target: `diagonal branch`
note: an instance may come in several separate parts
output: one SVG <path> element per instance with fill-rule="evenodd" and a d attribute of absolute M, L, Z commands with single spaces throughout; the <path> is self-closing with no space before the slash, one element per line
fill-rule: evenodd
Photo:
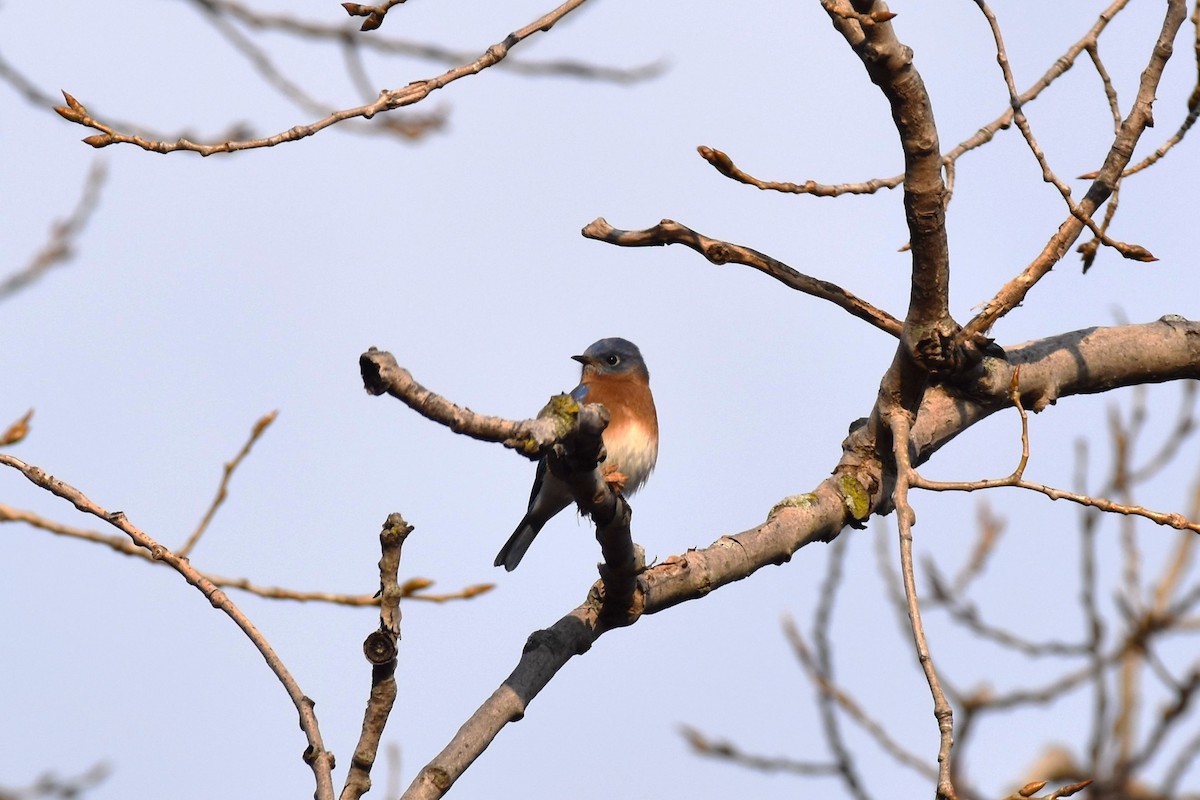
<path fill-rule="evenodd" d="M 1111 194 L 1128 164 L 1137 143 L 1147 127 L 1153 124 L 1152 104 L 1167 62 L 1173 51 L 1173 41 L 1186 16 L 1185 4 L 1180 0 L 1169 0 L 1163 24 L 1148 64 L 1143 72 L 1133 107 L 1123 123 L 1096 178 L 1078 207 L 1089 218 Z M 1084 226 L 1074 215 L 1062 223 L 1037 257 L 1019 274 L 1004 285 L 999 291 L 964 328 L 964 335 L 981 334 L 989 330 L 996 321 L 1020 304 L 1035 284 L 1059 262 L 1080 234 Z"/>
<path fill-rule="evenodd" d="M 573 657 L 587 652 L 615 624 L 635 624 L 641 616 L 657 613 L 681 603 L 700 599 L 763 568 L 788 562 L 798 550 L 814 542 L 833 540 L 846 525 L 888 505 L 884 470 L 865 425 L 850 434 L 836 473 L 810 492 L 784 499 L 772 511 L 765 523 L 737 534 L 723 536 L 710 546 L 674 556 L 642 572 L 636 579 L 634 615 L 614 622 L 604 618 L 602 585 L 594 585 L 586 601 L 546 629 L 532 633 L 514 670 L 468 719 L 441 752 L 423 768 L 404 795 L 407 800 L 441 797 L 508 724 L 521 720 L 531 702 Z M 1169 319 L 1150 324 L 1075 332 L 1014 349 L 1016 362 L 1022 364 L 1023 387 L 1029 396 L 1044 397 L 1097 391 L 1146 380 L 1200 377 L 1200 323 Z M 981 380 L 970 397 L 940 385 L 930 388 L 910 432 L 916 465 L 964 430 L 1007 404 L 1012 368 L 996 359 L 987 366 L 1004 381 Z M 1153 365 L 1118 356 L 1127 345 L 1158 352 L 1163 360 Z M 1070 348 L 1070 357 L 1059 359 L 1060 351 Z M 1094 365 L 1095 369 L 1080 369 L 1080 364 Z"/>
<path fill-rule="evenodd" d="M 899 336 L 902 328 L 900 321 L 835 284 L 808 276 L 769 256 L 747 247 L 710 238 L 668 218 L 650 228 L 638 231 L 614 229 L 604 218 L 598 218 L 581 229 L 585 237 L 625 247 L 661 246 L 671 244 L 683 244 L 703 255 L 714 264 L 738 263 L 754 268 L 772 277 L 791 288 L 831 302 L 857 317 L 894 336 Z"/>
<path fill-rule="evenodd" d="M 106 179 L 107 169 L 103 161 L 98 159 L 92 165 L 86 178 L 80 199 L 68 217 L 53 222 L 49 239 L 27 265 L 0 281 L 0 302 L 6 299 L 40 278 L 53 266 L 64 263 L 73 257 L 76 238 L 87 224 L 98 204 L 101 189 Z"/>
<path fill-rule="evenodd" d="M 228 486 L 234 472 L 248 455 L 253 446 L 277 417 L 279 411 L 271 411 L 261 417 L 255 424 L 248 439 L 233 459 L 224 465 L 222 477 L 215 497 L 197 527 L 177 552 L 180 557 L 187 557 L 210 525 L 217 511 L 227 498 Z"/>
<path fill-rule="evenodd" d="M 71 503 L 80 511 L 94 516 L 110 524 L 127 535 L 136 546 L 147 551 L 154 560 L 163 562 L 173 568 L 191 585 L 198 589 L 213 606 L 226 614 L 243 632 L 259 651 L 269 667 L 283 686 L 298 712 L 300 725 L 307 738 L 308 745 L 303 757 L 314 773 L 317 800 L 332 800 L 334 794 L 332 781 L 333 755 L 324 748 L 314 709 L 314 702 L 306 696 L 275 651 L 246 615 L 233 603 L 225 593 L 191 566 L 188 560 L 177 555 L 131 523 L 122 511 L 109 512 L 89 499 L 80 491 L 40 469 L 5 454 L 0 454 L 0 464 L 17 470 L 34 484 Z"/>

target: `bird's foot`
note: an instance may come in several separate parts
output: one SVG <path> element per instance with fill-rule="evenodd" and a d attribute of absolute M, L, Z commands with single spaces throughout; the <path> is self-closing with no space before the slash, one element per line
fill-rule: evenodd
<path fill-rule="evenodd" d="M 617 493 L 623 493 L 624 487 L 628 481 L 628 477 L 619 471 L 615 465 L 608 465 L 601 468 L 605 481 L 610 487 L 611 490 Z"/>

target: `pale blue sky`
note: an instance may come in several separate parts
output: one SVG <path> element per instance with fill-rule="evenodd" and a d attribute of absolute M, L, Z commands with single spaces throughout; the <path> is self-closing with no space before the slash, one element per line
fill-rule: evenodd
<path fill-rule="evenodd" d="M 837 462 L 848 423 L 868 412 L 894 343 L 849 315 L 740 266 L 715 267 L 686 248 L 623 250 L 581 238 L 579 228 L 600 215 L 619 228 L 644 228 L 665 217 L 767 253 L 902 316 L 907 302 L 908 257 L 900 193 L 826 200 L 761 192 L 722 178 L 695 154 L 701 144 L 723 149 L 746 171 L 773 180 L 859 181 L 900 172 L 902 161 L 886 103 L 817 3 L 615 2 L 595 3 L 513 50 L 513 58 L 574 58 L 617 67 L 665 60 L 660 79 L 630 87 L 493 71 L 453 84 L 427 101 L 450 115 L 446 132 L 413 145 L 331 129 L 297 144 L 212 159 L 108 147 L 109 180 L 74 260 L 0 306 L 0 427 L 35 406 L 32 435 L 11 452 L 67 481 L 169 545 L 180 545 L 208 506 L 222 471 L 260 414 L 278 408 L 280 417 L 235 476 L 229 499 L 192 558 L 197 568 L 293 588 L 362 593 L 376 589 L 379 524 L 394 510 L 417 526 L 404 551 L 403 575 L 432 577 L 442 591 L 494 580 L 498 589 L 467 604 L 405 604 L 398 701 L 385 741 L 402 746 L 404 786 L 513 667 L 527 635 L 575 607 L 594 579 L 598 550 L 587 522 L 556 518 L 512 575 L 491 567 L 494 554 L 522 515 L 534 466 L 510 452 L 456 436 L 387 399 L 363 393 L 356 358 L 370 345 L 391 351 L 424 385 L 480 412 L 523 419 L 578 379 L 572 356 L 602 336 L 626 336 L 644 351 L 663 427 L 658 470 L 633 503 L 635 538 L 660 559 L 758 524 L 780 498 L 815 487 Z M 248 642 L 173 572 L 13 524 L 0 528 L 0 786 L 23 786 L 48 769 L 70 775 L 103 760 L 114 770 L 94 798 L 301 797 L 313 791 L 293 708 Z M 692 757 L 675 729 L 685 723 L 767 755 L 826 758 L 812 695 L 780 632 L 785 613 L 808 625 L 829 550 L 811 546 L 787 565 L 607 636 L 564 670 L 454 788 L 458 797 L 841 797 L 837 783 L 758 774 Z M 242 120 L 263 135 L 314 119 L 277 96 L 187 2 L 9 3 L 0 8 L 0 54 L 48 93 L 64 88 L 98 114 L 203 137 Z M 1148 246 L 1161 260 L 1144 266 L 1105 252 L 1086 277 L 1069 257 L 993 332 L 1004 345 L 1089 326 L 1200 313 L 1194 243 L 1197 144 L 1187 140 L 1156 169 L 1125 184 L 1113 236 Z M 961 320 L 1034 257 L 1067 213 L 1014 129 L 960 162 L 951 210 L 952 310 Z M 850 532 L 848 580 L 836 617 L 838 676 L 899 738 L 934 761 L 937 737 L 926 688 L 877 578 L 869 532 Z M 1039 638 L 1077 638 L 1075 508 L 1007 490 L 990 501 L 1010 521 L 1002 551 L 974 598 L 995 619 Z M 95 152 L 78 141 L 87 133 L 0 86 L 0 228 L 4 275 L 23 264 L 76 199 Z M 267 601 L 234 593 L 315 700 L 326 744 L 348 765 L 370 680 L 359 644 L 377 622 L 375 611 Z M 988 29 L 974 3 L 896 3 L 898 35 L 915 50 L 947 149 L 999 114 L 1007 103 Z M 1081 194 L 1110 141 L 1112 121 L 1096 71 L 1084 59 L 1027 112 L 1053 167 Z M 549 4 L 415 1 L 394 9 L 380 33 L 480 51 L 549 9 Z M 980 729 L 969 774 L 993 794 L 1007 789 L 1047 741 L 1077 739 L 1088 700 L 1078 693 L 1052 713 Z M 996 3 L 1018 84 L 1025 88 L 1092 24 L 1101 4 Z M 1031 479 L 1070 487 L 1074 439 L 1085 435 L 1106 459 L 1105 408 L 1131 394 L 1067 399 L 1032 421 Z M 1008 660 L 932 617 L 932 651 L 958 685 L 1014 686 L 1056 673 L 1062 664 Z M 1004 413 L 953 443 L 925 471 L 932 477 L 967 479 L 1008 474 L 1019 455 L 1016 414 Z M 916 495 L 918 550 L 955 569 L 972 539 L 975 497 Z M 1158 7 L 1137 6 L 1118 18 L 1100 45 L 1126 111 L 1161 19 Z M 336 49 L 268 37 L 282 69 L 334 106 L 359 104 Z M 1195 73 L 1186 26 L 1139 154 L 1155 148 L 1178 127 Z M 881 796 L 928 796 L 930 784 L 888 761 L 851 730 L 869 785 Z M 0 501 L 87 528 L 100 526 L 8 471 L 0 472 Z M 1176 472 L 1141 501 L 1179 511 L 1199 458 L 1191 441 Z M 440 74 L 440 64 L 367 58 L 380 89 Z M 1150 388 L 1156 432 L 1174 415 L 1179 387 Z M 335 24 L 344 18 L 337 2 L 271 3 Z M 1144 537 L 1163 547 L 1179 534 L 1147 525 Z"/>

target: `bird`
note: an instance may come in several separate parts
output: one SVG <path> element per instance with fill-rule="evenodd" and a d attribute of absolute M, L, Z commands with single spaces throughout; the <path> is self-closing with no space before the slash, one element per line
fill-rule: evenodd
<path fill-rule="evenodd" d="M 610 337 L 595 342 L 581 355 L 571 356 L 582 365 L 580 383 L 570 394 L 580 404 L 601 404 L 609 411 L 610 420 L 602 435 L 606 457 L 603 466 L 607 482 L 624 495 L 631 495 L 643 485 L 655 466 L 658 453 L 658 422 L 646 364 L 637 346 L 624 338 Z M 573 497 L 567 484 L 549 471 L 546 459 L 542 458 L 538 465 L 526 514 L 498 554 L 494 563 L 510 572 L 516 568 L 536 536 L 548 521 L 572 503 Z"/>

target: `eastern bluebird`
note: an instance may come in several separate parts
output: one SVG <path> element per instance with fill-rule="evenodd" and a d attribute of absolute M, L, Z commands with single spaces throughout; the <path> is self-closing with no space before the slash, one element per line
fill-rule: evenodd
<path fill-rule="evenodd" d="M 580 404 L 602 404 L 610 412 L 610 421 L 602 436 L 607 455 L 603 466 L 608 482 L 627 495 L 633 494 L 646 480 L 655 465 L 658 451 L 658 428 L 656 411 L 649 385 L 649 373 L 639 350 L 633 343 L 621 338 L 605 338 L 591 345 L 584 354 L 571 357 L 583 365 L 580 383 L 570 394 Z M 497 555 L 494 563 L 510 571 L 515 569 L 538 533 L 549 520 L 571 504 L 573 497 L 566 483 L 550 473 L 544 457 L 538 465 L 526 515 Z"/>

